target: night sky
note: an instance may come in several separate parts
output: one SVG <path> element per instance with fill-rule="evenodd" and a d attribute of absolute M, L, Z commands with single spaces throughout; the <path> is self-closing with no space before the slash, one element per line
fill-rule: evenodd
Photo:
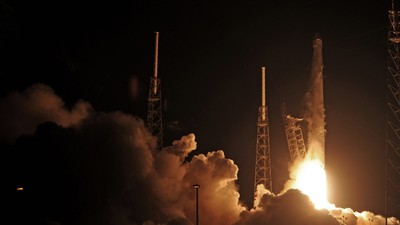
<path fill-rule="evenodd" d="M 170 145 L 172 141 L 190 133 L 196 135 L 197 149 L 188 156 L 221 149 L 239 168 L 237 185 L 243 202 L 250 207 L 253 193 L 257 114 L 261 99 L 261 66 L 266 66 L 267 102 L 269 112 L 273 185 L 274 192 L 279 193 L 288 177 L 289 155 L 281 117 L 280 104 L 286 102 L 289 113 L 297 117 L 302 115 L 303 99 L 309 84 L 313 37 L 318 31 L 323 41 L 325 102 L 326 116 L 326 164 L 330 201 L 340 207 L 350 207 L 357 211 L 368 210 L 380 214 L 384 212 L 386 78 L 387 72 L 387 33 L 389 0 L 357 1 L 310 0 L 300 1 L 152 1 L 105 2 L 59 1 L 14 1 L 0 1 L 0 98 L 14 91 L 22 92 L 33 84 L 41 83 L 50 86 L 69 108 L 81 99 L 90 103 L 94 110 L 101 112 L 119 111 L 145 119 L 146 115 L 149 80 L 153 72 L 155 31 L 159 31 L 159 68 L 164 104 L 164 145 Z M 132 92 L 132 83 L 136 85 Z"/>

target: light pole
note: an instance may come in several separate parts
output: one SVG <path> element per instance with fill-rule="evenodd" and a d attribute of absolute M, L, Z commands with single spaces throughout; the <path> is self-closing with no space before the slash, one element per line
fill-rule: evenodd
<path fill-rule="evenodd" d="M 198 225 L 198 191 L 200 187 L 200 185 L 198 184 L 194 184 L 193 186 L 196 190 L 196 225 Z"/>

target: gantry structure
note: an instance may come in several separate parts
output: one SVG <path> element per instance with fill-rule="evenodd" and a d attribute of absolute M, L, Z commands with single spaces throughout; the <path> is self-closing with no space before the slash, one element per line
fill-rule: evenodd
<path fill-rule="evenodd" d="M 268 115 L 266 103 L 265 78 L 265 67 L 262 67 L 262 103 L 260 107 L 259 105 L 258 111 L 257 134 L 256 153 L 255 168 L 254 191 L 254 200 L 257 192 L 257 185 L 261 184 L 265 185 L 263 186 L 272 193 L 272 186 L 271 163 L 270 143 L 269 132 L 269 128 Z"/>
<path fill-rule="evenodd" d="M 147 123 L 147 125 L 149 130 L 156 139 L 157 141 L 157 149 L 161 149 L 163 146 L 163 136 L 162 113 L 162 104 L 161 85 L 161 81 L 158 75 L 158 52 L 159 32 L 155 32 L 155 45 L 154 68 L 154 73 L 150 80 L 150 85 L 148 99 Z"/>
<path fill-rule="evenodd" d="M 387 121 L 386 126 L 386 177 L 385 200 L 385 210 L 386 224 L 399 224 L 398 221 L 390 218 L 400 218 L 400 52 L 399 46 L 400 40 L 399 17 L 400 12 L 396 8 L 393 0 L 392 1 L 392 7 L 389 11 L 388 48 L 388 65 L 387 88 L 387 104 L 388 108 L 386 117 Z"/>
<path fill-rule="evenodd" d="M 288 114 L 287 115 L 287 110 L 285 102 L 281 104 L 281 109 L 282 119 L 284 124 L 286 137 L 290 156 L 292 162 L 293 162 L 297 159 L 304 159 L 306 154 L 306 149 L 303 135 L 301 126 L 297 123 L 299 122 L 303 120 L 303 119 L 296 118 Z"/>

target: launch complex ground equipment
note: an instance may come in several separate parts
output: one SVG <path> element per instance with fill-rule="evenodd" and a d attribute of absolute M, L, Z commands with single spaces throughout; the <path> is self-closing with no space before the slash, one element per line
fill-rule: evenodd
<path fill-rule="evenodd" d="M 290 156 L 291 157 L 291 161 L 293 162 L 297 159 L 304 159 L 306 154 L 306 149 L 303 135 L 301 126 L 297 123 L 299 122 L 303 120 L 304 119 L 299 119 L 287 114 L 286 104 L 282 103 L 281 107 L 282 119 L 284 124 L 286 137 Z"/>
<path fill-rule="evenodd" d="M 269 128 L 268 115 L 266 103 L 265 78 L 265 67 L 262 67 L 262 103 L 258 110 L 257 135 L 256 154 L 255 169 L 254 192 L 254 200 L 256 193 L 257 185 L 263 184 L 266 189 L 272 192 L 271 160 L 270 147 Z"/>

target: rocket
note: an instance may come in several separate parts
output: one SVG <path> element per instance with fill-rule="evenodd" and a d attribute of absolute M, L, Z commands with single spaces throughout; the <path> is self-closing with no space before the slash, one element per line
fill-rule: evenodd
<path fill-rule="evenodd" d="M 311 74 L 312 78 L 311 78 L 314 82 L 315 80 L 316 79 L 322 79 L 323 69 L 323 64 L 322 49 L 323 45 L 322 44 L 322 40 L 319 34 L 320 33 L 316 33 L 314 37 L 313 44 L 313 49 L 312 68 Z M 321 89 L 322 87 L 322 82 L 320 82 L 321 84 Z"/>
<path fill-rule="evenodd" d="M 313 51 L 311 71 L 311 85 L 306 95 L 306 102 L 307 108 L 305 113 L 304 118 L 307 123 L 308 137 L 308 150 L 311 155 L 320 159 L 324 164 L 325 158 L 325 113 L 324 104 L 323 81 L 323 69 L 322 40 L 318 32 L 313 39 Z"/>

